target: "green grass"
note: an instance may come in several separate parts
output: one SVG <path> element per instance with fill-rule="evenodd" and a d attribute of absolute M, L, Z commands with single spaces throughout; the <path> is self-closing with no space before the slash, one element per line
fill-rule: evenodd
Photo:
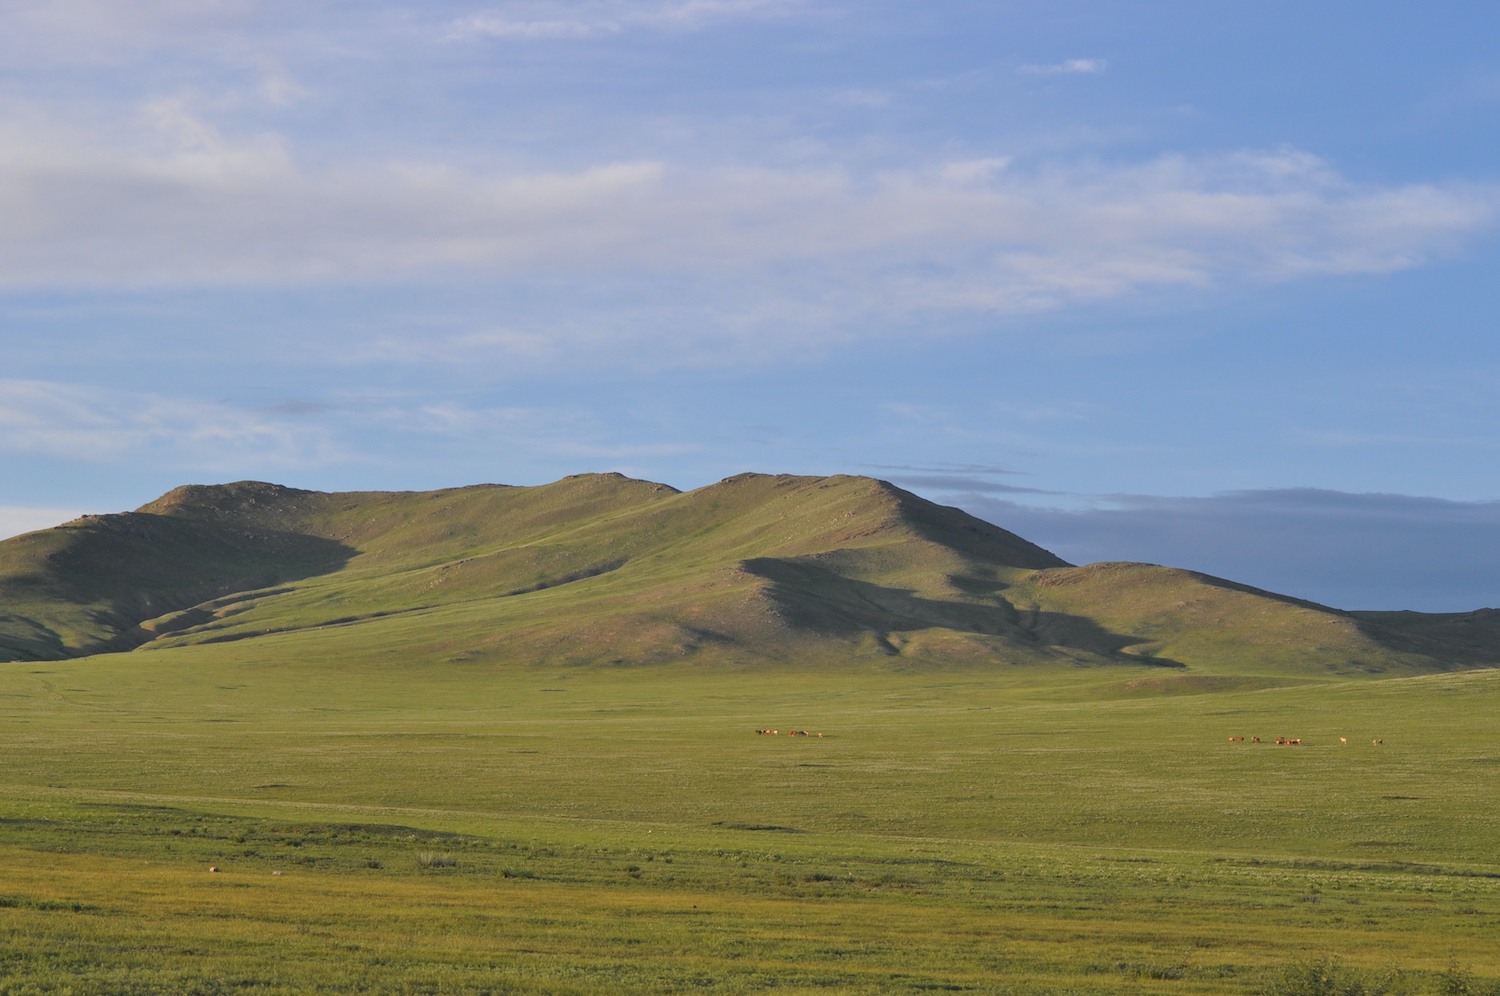
<path fill-rule="evenodd" d="M 327 628 L 371 627 L 346 646 L 368 643 L 415 658 L 515 664 L 790 663 L 803 660 L 900 658 L 913 664 L 1138 664 L 1216 674 L 1390 676 L 1500 663 L 1500 612 L 1442 615 L 1342 612 L 1180 570 L 1131 563 L 1073 568 L 1016 535 L 869 478 L 743 475 L 688 493 L 615 475 L 585 475 L 534 488 L 479 486 L 422 493 L 322 494 L 253 483 L 179 489 L 134 513 L 96 517 L 0 543 L 0 656 L 53 660 L 98 651 L 252 640 L 283 632 L 312 636 Z"/>
<path fill-rule="evenodd" d="M 1493 937 L 1500 922 L 1500 749 L 1494 738 L 1500 671 L 1375 681 L 1260 680 L 1142 688 L 1138 671 L 1036 667 L 903 669 L 828 661 L 818 668 L 540 667 L 405 663 L 373 653 L 339 659 L 290 636 L 0 668 L 0 993 L 256 992 L 651 993 L 829 992 L 1250 993 L 1272 985 L 1289 966 L 1334 956 L 1351 973 L 1396 970 L 1408 992 L 1437 992 L 1456 963 L 1482 988 L 1500 975 Z M 1229 735 L 1301 736 L 1300 748 L 1228 742 Z M 766 727 L 824 732 L 824 738 L 756 735 Z"/>
<path fill-rule="evenodd" d="M 1500 670 L 1451 670 L 1491 660 L 1497 614 L 1344 613 L 1168 567 L 1107 564 L 1072 569 L 1020 538 L 869 479 L 744 476 L 689 493 L 606 474 L 535 488 L 476 487 L 417 494 L 318 494 L 255 484 L 180 489 L 132 514 L 91 519 L 0 544 L 0 646 L 25 659 L 0 663 L 0 996 L 177 993 L 521 994 L 828 993 L 1491 995 L 1500 983 Z"/>

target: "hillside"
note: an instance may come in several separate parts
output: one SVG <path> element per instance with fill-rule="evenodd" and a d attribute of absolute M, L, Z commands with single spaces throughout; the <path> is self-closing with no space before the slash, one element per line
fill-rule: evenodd
<path fill-rule="evenodd" d="M 398 659 L 540 664 L 884 662 L 888 664 L 1119 664 L 1222 673 L 1407 674 L 1490 663 L 1500 642 L 1500 623 L 1486 614 L 1348 613 L 1185 571 L 1141 564 L 1070 565 L 1010 532 L 875 479 L 745 474 L 690 492 L 616 475 L 580 475 L 535 488 L 486 485 L 419 493 L 319 493 L 254 482 L 179 488 L 133 512 L 86 518 L 0 543 L 0 657 L 40 660 L 114 651 L 257 639 L 302 640 L 309 652 L 378 653 Z"/>

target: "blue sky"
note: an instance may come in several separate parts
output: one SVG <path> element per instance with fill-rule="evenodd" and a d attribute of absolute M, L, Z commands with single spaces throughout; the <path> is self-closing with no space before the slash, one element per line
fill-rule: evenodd
<path fill-rule="evenodd" d="M 1495 334 L 1500 254 L 1500 8 L 1491 3 L 1067 2 L 832 3 L 821 0 L 604 0 L 471 3 L 17 0 L 0 14 L 0 533 L 47 525 L 74 511 L 131 508 L 180 483 L 258 478 L 317 489 L 420 489 L 485 481 L 533 485 L 581 471 L 616 470 L 689 488 L 741 471 L 875 474 L 973 510 L 1080 561 L 1130 558 L 1183 565 L 1347 607 L 1466 609 L 1500 603 L 1500 341 Z"/>

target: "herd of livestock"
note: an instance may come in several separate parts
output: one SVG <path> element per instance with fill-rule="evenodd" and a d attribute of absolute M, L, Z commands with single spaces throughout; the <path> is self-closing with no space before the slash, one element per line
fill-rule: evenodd
<path fill-rule="evenodd" d="M 1294 746 L 1303 744 L 1303 740 L 1299 738 L 1288 738 L 1278 736 L 1273 743 L 1277 745 Z M 1242 742 L 1247 739 L 1243 736 L 1232 736 L 1228 738 L 1229 742 Z M 1383 745 L 1383 738 L 1377 738 L 1370 741 L 1374 745 Z M 1261 737 L 1250 737 L 1250 743 L 1261 743 Z M 1344 737 L 1339 737 L 1340 744 L 1347 745 L 1348 739 Z"/>
<path fill-rule="evenodd" d="M 1275 745 L 1294 746 L 1302 745 L 1304 741 L 1300 738 L 1288 738 L 1279 736 L 1274 741 Z M 809 736 L 824 737 L 823 733 L 813 733 L 803 730 L 787 730 L 786 736 Z M 781 731 L 774 729 L 758 729 L 754 731 L 759 735 L 765 735 L 776 736 L 781 735 Z M 1247 741 L 1245 736 L 1232 736 L 1227 739 L 1232 743 Z M 1383 738 L 1377 738 L 1370 741 L 1374 745 L 1383 745 Z M 1258 744 L 1262 742 L 1261 737 L 1251 737 L 1249 742 Z M 1339 743 L 1347 745 L 1348 739 L 1340 736 Z"/>

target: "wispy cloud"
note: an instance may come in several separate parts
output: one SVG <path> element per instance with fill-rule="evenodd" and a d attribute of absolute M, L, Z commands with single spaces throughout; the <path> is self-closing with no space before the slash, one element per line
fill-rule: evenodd
<path fill-rule="evenodd" d="M 477 406 L 450 400 L 393 399 L 384 403 L 353 406 L 348 422 L 359 427 L 375 426 L 395 433 L 488 448 L 498 444 L 510 451 L 543 454 L 563 459 L 616 460 L 674 456 L 701 451 L 701 443 L 620 438 L 620 428 L 589 409 L 563 407 Z"/>
<path fill-rule="evenodd" d="M 761 329 L 800 311 L 829 328 L 862 314 L 896 315 L 934 309 L 1016 314 L 1161 287 L 1202 287 L 1237 279 L 1275 281 L 1324 274 L 1383 273 L 1419 265 L 1493 225 L 1500 196 L 1493 188 L 1459 184 L 1370 185 L 1350 182 L 1318 158 L 1291 149 L 1199 158 L 1167 156 L 1139 164 L 1017 167 L 1003 159 L 946 162 L 928 168 L 859 174 L 839 167 L 793 169 L 681 166 L 659 161 L 610 162 L 568 171 L 482 173 L 434 162 L 309 166 L 277 135 L 227 136 L 181 101 L 154 101 L 139 109 L 139 127 L 111 143 L 34 118 L 0 122 L 0 286 L 35 287 L 318 283 L 331 281 L 420 280 L 448 274 L 570 282 L 687 280 L 699 286 L 754 286 Z"/>
<path fill-rule="evenodd" d="M 148 456 L 164 465 L 212 469 L 251 466 L 293 467 L 327 463 L 345 457 L 323 427 L 295 423 L 269 412 L 244 411 L 220 405 L 150 393 L 105 390 L 95 387 L 44 381 L 0 380 L 0 452 L 45 454 L 102 463 L 121 463 Z"/>
<path fill-rule="evenodd" d="M 698 31 L 723 21 L 783 16 L 806 5 L 798 0 L 680 0 L 668 3 L 624 2 L 595 2 L 510 4 L 453 20 L 448 35 L 451 39 L 480 38 L 516 41 L 597 38 L 620 34 L 635 28 L 674 31 Z"/>
<path fill-rule="evenodd" d="M 452 24 L 450 37 L 455 39 L 476 38 L 511 40 L 578 39 L 600 37 L 622 33 L 626 25 L 617 19 L 580 19 L 520 20 L 482 14 L 460 19 Z"/>
<path fill-rule="evenodd" d="M 931 491 L 958 492 L 981 494 L 1031 494 L 1042 495 L 1059 493 L 1053 491 L 1010 485 L 981 478 L 950 475 L 927 474 L 923 475 L 896 475 L 889 478 L 892 483 L 908 488 Z"/>
<path fill-rule="evenodd" d="M 1020 72 L 1036 75 L 1084 74 L 1099 74 L 1105 72 L 1109 66 L 1105 59 L 1076 58 L 1053 64 L 1022 66 Z"/>
<path fill-rule="evenodd" d="M 458 398 L 401 394 L 334 395 L 319 403 L 301 399 L 253 407 L 52 381 L 0 380 L 0 454 L 35 455 L 103 466 L 148 463 L 162 470 L 245 476 L 346 465 L 365 467 L 430 459 L 435 452 L 451 450 L 490 467 L 495 459 L 554 463 L 566 468 L 623 469 L 622 462 L 666 458 L 703 451 L 699 441 L 644 433 L 585 407 L 481 405 Z M 370 438 L 382 441 L 373 450 Z"/>
<path fill-rule="evenodd" d="M 1017 475 L 1023 473 L 1009 468 L 994 465 L 963 463 L 939 463 L 934 465 L 886 464 L 864 464 L 859 466 L 871 469 L 882 470 L 893 470 L 929 474 L 949 475 L 953 474 L 980 475 Z"/>

